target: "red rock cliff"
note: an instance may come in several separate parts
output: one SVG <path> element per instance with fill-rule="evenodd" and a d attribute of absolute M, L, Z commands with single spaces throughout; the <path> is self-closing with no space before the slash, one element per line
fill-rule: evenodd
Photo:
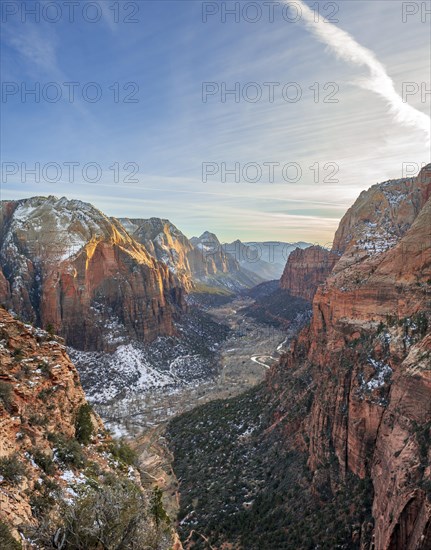
<path fill-rule="evenodd" d="M 38 481 L 43 475 L 43 470 L 36 462 L 42 463 L 37 456 L 41 455 L 52 458 L 55 444 L 47 439 L 48 433 L 60 434 L 69 439 L 75 437 L 75 418 L 80 406 L 87 403 L 80 383 L 78 373 L 68 357 L 62 339 L 54 338 L 44 331 L 19 322 L 0 307 L 0 459 L 13 456 L 15 461 L 25 466 L 21 478 L 13 482 L 4 477 L 0 481 L 0 519 L 14 527 L 24 524 L 35 524 L 37 521 L 31 506 L 31 493 L 37 494 Z M 98 416 L 92 412 L 92 421 L 94 425 L 94 444 L 103 441 L 104 428 Z M 68 485 L 61 476 L 61 469 L 53 466 L 49 476 L 66 489 Z M 91 445 L 86 452 L 88 457 L 106 467 L 106 462 Z"/>
<path fill-rule="evenodd" d="M 68 344 L 79 349 L 112 349 L 119 337 L 130 337 L 148 341 L 160 335 L 170 335 L 174 333 L 173 319 L 184 307 L 182 287 L 166 265 L 160 263 L 148 253 L 144 246 L 132 239 L 117 221 L 108 218 L 89 204 L 65 199 L 37 197 L 20 201 L 3 202 L 0 223 L 0 256 L 3 272 L 9 284 L 9 294 L 0 296 L 0 302 L 5 303 L 23 318 L 36 322 L 43 327 L 50 325 L 64 337 Z"/>
<path fill-rule="evenodd" d="M 342 477 L 351 472 L 361 478 L 371 478 L 374 490 L 373 513 L 374 520 L 373 546 L 362 546 L 381 550 L 427 549 L 431 547 L 431 310 L 431 175 L 429 166 L 416 178 L 386 182 L 364 192 L 343 219 L 335 237 L 334 248 L 344 253 L 324 283 L 318 287 L 313 303 L 313 317 L 310 327 L 305 329 L 269 379 L 271 391 L 279 391 L 283 371 L 300 374 L 307 371 L 312 380 L 307 389 L 313 393 L 310 412 L 303 419 L 294 440 L 308 455 L 308 464 L 313 473 L 316 488 L 326 476 L 334 486 L 337 476 L 329 465 L 334 456 Z M 286 408 L 294 396 L 287 391 Z"/>
<path fill-rule="evenodd" d="M 291 253 L 288 259 L 282 276 L 280 280 L 280 287 L 295 296 L 301 297 L 311 302 L 319 285 L 324 282 L 338 260 L 340 256 L 320 246 L 312 246 L 305 249 L 297 248 Z"/>

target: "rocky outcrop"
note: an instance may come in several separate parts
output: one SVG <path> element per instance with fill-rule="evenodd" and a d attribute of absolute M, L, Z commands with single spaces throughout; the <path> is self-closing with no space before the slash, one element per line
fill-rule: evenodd
<path fill-rule="evenodd" d="M 5 277 L 1 268 L 0 266 L 0 298 L 7 299 L 10 295 L 10 289 L 9 284 Z"/>
<path fill-rule="evenodd" d="M 368 262 L 363 268 L 364 273 L 372 270 L 373 257 L 377 257 L 396 246 L 397 244 L 409 230 L 426 203 L 430 195 L 429 185 L 430 167 L 425 167 L 417 177 L 392 180 L 375 185 L 361 194 L 342 219 L 336 232 L 331 252 L 319 246 L 312 246 L 304 250 L 296 249 L 289 257 L 280 281 L 280 286 L 294 295 L 302 297 L 311 301 L 319 285 L 323 283 L 331 272 L 343 272 L 347 285 L 352 274 L 345 268 L 367 258 Z M 415 253 L 414 248 L 420 247 L 427 248 L 427 243 L 413 243 L 410 238 L 409 244 L 403 243 L 403 254 Z M 356 272 L 355 276 L 359 279 L 361 275 Z M 334 268 L 340 258 L 342 258 L 338 266 Z"/>
<path fill-rule="evenodd" d="M 48 477 L 68 492 L 67 480 L 53 460 L 55 444 L 53 438 L 47 439 L 50 432 L 71 440 L 76 436 L 75 420 L 80 407 L 87 404 L 79 379 L 78 373 L 68 357 L 62 340 L 34 327 L 20 323 L 0 307 L 0 460 L 9 457 L 14 457 L 15 464 L 21 464 L 21 476 L 12 481 L 0 471 L 0 519 L 15 528 L 23 524 L 36 524 L 37 520 L 31 506 L 31 493 L 36 494 L 38 481 L 44 474 L 41 457 L 46 457 L 45 470 L 49 471 Z M 108 469 L 107 461 L 94 447 L 107 439 L 100 417 L 91 412 L 94 435 L 91 445 L 83 451 L 86 458 L 96 461 L 100 466 Z M 79 468 L 74 468 L 74 477 L 79 478 Z"/>
<path fill-rule="evenodd" d="M 131 449 L 123 442 L 115 442 L 106 430 L 100 418 L 87 403 L 76 368 L 69 359 L 62 339 L 30 325 L 24 325 L 0 307 L 0 519 L 2 548 L 14 548 L 10 535 L 25 540 L 24 548 L 50 548 L 55 535 L 67 548 L 70 541 L 81 540 L 81 547 L 94 548 L 100 544 L 86 544 L 91 538 L 86 530 L 95 528 L 93 540 L 99 541 L 101 536 L 106 537 L 106 527 L 113 531 L 131 529 L 130 534 L 136 531 L 139 539 L 120 547 L 147 547 L 147 539 L 159 548 L 182 548 L 175 533 L 164 523 L 164 536 L 159 536 L 159 520 L 151 508 L 152 494 L 144 491 Z M 80 524 L 87 519 L 81 516 L 72 527 L 63 517 L 78 517 L 83 495 L 97 506 L 113 491 L 114 480 L 121 489 L 115 493 L 115 516 L 107 517 L 108 510 L 102 506 L 96 522 L 90 519 L 85 528 Z M 131 512 L 129 506 L 135 495 L 140 506 L 135 515 L 128 516 L 141 526 L 133 531 L 133 523 L 123 519 Z M 5 537 L 5 526 L 8 531 L 9 543 Z M 122 531 L 120 541 L 125 539 Z"/>
<path fill-rule="evenodd" d="M 172 335 L 174 331 L 173 319 L 184 309 L 183 290 L 179 282 L 166 266 L 155 259 L 144 246 L 131 238 L 118 221 L 109 218 L 89 204 L 74 200 L 37 197 L 30 199 L 2 202 L 0 230 L 0 258 L 4 274 L 9 284 L 9 291 L 0 297 L 0 302 L 5 303 L 23 318 L 45 327 L 50 325 L 65 338 L 68 344 L 78 349 L 95 350 L 109 350 L 115 348 L 115 336 L 124 335 L 143 341 L 149 341 L 160 335 Z"/>
<path fill-rule="evenodd" d="M 51 339 L 48 334 L 15 321 L 4 309 L 0 308 L 0 453 L 0 458 L 12 456 L 27 468 L 26 475 L 19 485 L 5 485 L 4 472 L 0 474 L 0 511 L 1 519 L 10 525 L 16 527 L 22 523 L 30 523 L 34 521 L 29 498 L 25 493 L 25 489 L 33 488 L 40 474 L 37 467 L 31 467 L 31 454 L 36 447 L 42 452 L 53 454 L 45 435 L 50 431 L 64 434 L 68 437 L 74 437 L 74 416 L 80 405 L 86 403 L 84 393 L 79 385 L 79 376 L 67 357 L 64 346 L 61 341 Z M 99 418 L 94 415 L 94 423 L 100 428 L 101 424 Z M 50 396 L 49 400 L 43 399 L 43 395 Z"/>
<path fill-rule="evenodd" d="M 359 254 L 359 256 L 380 254 L 393 247 L 409 229 L 430 196 L 429 184 L 431 167 L 428 165 L 422 169 L 418 177 L 392 180 L 377 184 L 362 192 L 356 201 L 343 217 L 335 234 L 332 251 L 345 255 L 344 262 L 350 256 Z M 348 255 L 344 254 L 350 251 L 352 253 Z"/>
<path fill-rule="evenodd" d="M 409 227 L 389 247 L 377 254 L 369 244 L 380 238 L 372 234 L 358 246 L 359 238 L 354 234 L 344 253 L 323 286 L 319 288 L 314 305 L 314 329 L 327 331 L 344 323 L 353 323 L 357 325 L 369 322 L 384 322 L 388 316 L 404 318 L 426 310 L 429 297 L 429 280 L 431 276 L 431 236 L 430 227 L 431 205 L 429 198 L 422 205 L 415 219 L 403 225 L 399 220 L 397 226 Z M 431 194 L 431 172 L 425 167 L 417 179 L 409 180 L 411 189 L 406 199 L 410 203 L 410 196 L 414 196 L 416 187 L 420 188 L 420 196 L 426 198 Z M 398 204 L 399 211 L 405 209 L 401 200 Z M 338 236 L 334 241 L 334 250 L 337 246 Z M 388 184 L 384 183 L 383 188 L 388 190 Z M 398 187 L 400 181 L 396 180 L 394 184 Z M 361 223 L 358 228 L 361 234 Z"/>
<path fill-rule="evenodd" d="M 320 246 L 312 246 L 304 249 L 297 248 L 290 254 L 280 281 L 280 288 L 288 291 L 291 295 L 303 298 L 311 302 L 319 285 L 323 283 L 339 259 L 339 255 L 328 250 Z"/>
<path fill-rule="evenodd" d="M 193 246 L 184 234 L 175 227 L 169 220 L 157 218 L 143 219 L 136 219 L 122 218 L 119 220 L 132 237 L 138 242 L 144 245 L 151 255 L 168 266 L 169 270 L 179 279 L 184 287 L 188 290 L 193 289 L 193 275 L 198 269 L 199 262 L 203 262 L 201 255 Z"/>
<path fill-rule="evenodd" d="M 307 450 L 309 467 L 313 471 L 316 488 L 325 478 L 335 485 L 337 476 L 330 466 L 334 457 L 342 476 L 351 472 L 362 479 L 371 478 L 373 486 L 374 548 L 381 550 L 424 549 L 429 548 L 431 533 L 431 489 L 429 481 L 431 474 L 431 332 L 430 284 L 431 280 L 431 176 L 428 165 L 417 178 L 383 183 L 364 193 L 342 220 L 334 242 L 334 250 L 342 250 L 343 254 L 324 283 L 318 287 L 313 303 L 313 317 L 310 327 L 303 331 L 271 380 L 272 391 L 278 391 L 274 385 L 283 369 L 295 370 L 309 368 L 312 375 L 311 391 L 313 395 L 310 413 L 301 421 L 302 436 L 294 440 Z"/>

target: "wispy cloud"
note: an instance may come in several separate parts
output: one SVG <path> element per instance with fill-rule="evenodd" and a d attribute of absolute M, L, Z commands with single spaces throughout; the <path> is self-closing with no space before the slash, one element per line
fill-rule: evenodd
<path fill-rule="evenodd" d="M 210 229 L 227 241 L 269 239 L 318 241 L 323 244 L 331 240 L 339 219 L 364 188 L 393 177 L 402 177 L 402 162 L 421 164 L 429 155 L 422 132 L 415 128 L 428 123 L 428 118 L 407 105 L 399 105 L 399 95 L 390 103 L 384 84 L 389 82 L 389 97 L 395 91 L 382 63 L 387 67 L 398 88 L 400 81 L 423 81 L 429 61 L 429 31 L 419 21 L 405 26 L 392 2 L 343 2 L 343 24 L 351 35 L 325 22 L 318 31 L 335 32 L 336 41 L 318 36 L 311 10 L 303 8 L 303 19 L 313 34 L 306 32 L 303 25 L 290 25 L 279 18 L 269 28 L 265 21 L 255 25 L 224 23 L 214 16 L 212 23 L 202 24 L 199 2 L 170 2 L 168 10 L 156 1 L 145 3 L 145 19 L 138 25 L 116 24 L 109 3 L 99 0 L 104 15 L 99 24 L 90 24 L 79 17 L 73 25 L 10 21 L 4 28 L 5 61 L 1 70 L 8 80 L 25 83 L 30 89 L 34 82 L 98 81 L 103 88 L 103 100 L 95 104 L 85 101 L 78 87 L 73 105 L 68 102 L 66 93 L 58 104 L 28 101 L 23 105 L 18 94 L 3 106 L 5 134 L 2 144 L 2 159 L 33 163 L 79 161 L 75 183 L 21 182 L 19 175 L 1 188 L 2 199 L 44 194 L 64 195 L 89 201 L 110 215 L 169 218 L 189 236 Z M 275 183 L 234 183 L 232 177 L 224 184 L 217 176 L 207 183 L 202 183 L 202 162 L 226 163 L 228 169 L 251 162 L 299 163 L 303 178 L 295 185 L 286 183 L 278 169 Z M 225 83 L 229 89 L 238 83 L 280 82 L 274 103 L 265 95 L 256 103 L 221 99 L 220 94 L 203 104 L 201 94 L 203 82 Z M 139 164 L 138 184 L 134 186 L 113 182 L 113 162 Z M 130 80 L 139 84 L 139 104 L 113 103 L 112 82 L 119 82 L 122 100 L 128 92 L 120 86 Z M 93 184 L 81 178 L 81 168 L 88 162 L 96 162 L 104 168 L 101 181 Z M 302 100 L 292 104 L 283 100 L 281 90 L 287 82 L 297 82 L 302 88 Z M 329 81 L 339 84 L 338 103 L 324 102 L 323 85 Z M 326 162 L 338 163 L 337 183 L 327 182 Z M 396 120 L 402 111 L 413 125 L 408 131 Z M 319 83 L 322 92 L 317 103 L 309 85 Z M 366 79 L 351 86 L 352 72 Z M 385 103 L 401 106 L 392 117 Z M 328 46 L 328 55 L 322 64 L 322 42 Z M 412 105 L 424 110 L 417 94 Z M 404 33 L 402 49 L 397 46 L 400 33 Z M 319 162 L 319 177 L 316 183 L 314 168 Z M 363 49 L 351 36 L 374 50 Z"/>
<path fill-rule="evenodd" d="M 104 21 L 109 28 L 113 33 L 115 33 L 117 29 L 117 25 L 114 20 L 114 14 L 111 7 L 108 3 L 103 0 L 102 1 L 98 0 L 98 2 L 97 2 L 100 7 Z"/>
<path fill-rule="evenodd" d="M 4 26 L 4 31 L 3 38 L 8 45 L 17 51 L 21 58 L 27 63 L 30 70 L 35 73 L 41 71 L 55 78 L 59 78 L 62 74 L 57 62 L 56 50 L 56 46 L 52 31 L 48 32 L 47 28 L 27 21 L 25 25 L 13 25 L 10 23 Z"/>
<path fill-rule="evenodd" d="M 302 0 L 297 0 L 303 10 L 301 20 L 317 39 L 323 43 L 340 58 L 351 64 L 369 69 L 369 75 L 357 80 L 356 84 L 381 96 L 387 103 L 392 114 L 397 122 L 403 125 L 417 128 L 425 133 L 429 143 L 431 131 L 431 118 L 403 101 L 402 97 L 397 92 L 393 81 L 388 74 L 385 67 L 376 57 L 374 53 L 357 42 L 350 34 L 331 23 L 320 15 L 317 22 L 315 18 L 315 12 L 308 7 Z"/>

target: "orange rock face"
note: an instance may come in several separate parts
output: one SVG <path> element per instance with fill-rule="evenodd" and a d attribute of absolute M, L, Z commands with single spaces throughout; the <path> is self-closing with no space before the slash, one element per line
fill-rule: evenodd
<path fill-rule="evenodd" d="M 113 450 L 114 443 L 98 415 L 88 406 L 77 371 L 67 355 L 63 340 L 31 325 L 24 325 L 0 307 L 0 522 L 8 526 L 12 535 L 19 540 L 24 532 L 28 537 L 28 530 L 45 524 L 48 517 L 56 519 L 62 502 L 72 503 L 79 495 L 80 487 L 102 487 L 107 475 L 134 482 L 137 489 L 144 491 L 138 470 L 129 464 L 124 463 Z M 83 407 L 87 412 L 87 425 L 91 428 L 84 441 L 79 435 L 80 424 L 77 420 Z M 146 520 L 149 532 L 156 529 L 154 520 L 150 516 Z M 172 544 L 180 550 L 182 547 L 172 529 Z M 163 548 L 171 547 L 168 538 Z M 37 547 L 29 544 L 26 548 Z"/>
<path fill-rule="evenodd" d="M 169 220 L 156 218 L 146 219 L 136 219 L 122 218 L 120 221 L 132 237 L 138 242 L 145 246 L 151 255 L 167 265 L 176 275 L 186 290 L 193 290 L 193 275 L 195 271 L 195 262 L 197 266 L 200 259 L 196 251 L 187 237 L 172 224 Z M 203 257 L 200 262 L 203 263 Z"/>
<path fill-rule="evenodd" d="M 425 166 L 417 177 L 392 180 L 372 186 L 368 191 L 363 191 L 355 202 L 342 219 L 334 237 L 333 250 L 342 253 L 353 248 L 357 250 L 362 249 L 372 253 L 379 253 L 393 246 L 408 230 L 427 201 L 430 195 L 430 177 L 431 165 Z"/>
<path fill-rule="evenodd" d="M 313 397 L 309 414 L 303 417 L 299 431 L 293 439 L 301 449 L 307 448 L 309 468 L 313 471 L 316 485 L 331 469 L 328 465 L 334 457 L 342 475 L 352 472 L 361 478 L 371 478 L 373 486 L 374 548 L 380 550 L 427 549 L 431 546 L 431 258 L 431 175 L 428 165 L 417 178 L 380 184 L 363 193 L 341 222 L 334 241 L 334 249 L 343 253 L 323 284 L 319 286 L 313 300 L 313 316 L 310 326 L 304 330 L 269 380 L 271 391 L 280 391 L 274 388 L 283 369 L 300 373 L 306 368 L 312 378 L 311 389 Z M 297 292 L 303 292 L 299 285 L 295 285 Z M 336 476 L 332 476 L 332 483 L 336 485 Z"/>
<path fill-rule="evenodd" d="M 0 519 L 15 527 L 22 524 L 34 524 L 36 520 L 32 512 L 30 501 L 31 494 L 43 472 L 32 459 L 36 451 L 52 458 L 54 444 L 47 439 L 48 433 L 62 434 L 69 438 L 75 437 L 75 417 L 80 406 L 87 403 L 79 380 L 79 376 L 74 366 L 69 359 L 62 341 L 58 339 L 53 339 L 48 333 L 16 321 L 4 309 L 0 308 L 0 382 L 2 391 L 0 401 L 0 458 L 13 456 L 25 466 L 25 472 L 19 483 L 8 483 L 6 479 L 0 480 Z M 102 423 L 97 415 L 93 413 L 92 418 L 95 434 L 105 432 Z M 101 456 L 89 447 L 88 456 L 102 465 Z M 67 487 L 58 471 L 51 476 L 62 486 Z M 95 435 L 94 443 L 104 440 Z"/>
<path fill-rule="evenodd" d="M 22 201 L 3 202 L 0 233 L 0 253 L 3 271 L 9 285 L 9 289 L 0 283 L 0 302 L 4 302 L 23 318 L 33 321 L 44 327 L 51 325 L 75 348 L 89 350 L 109 350 L 115 347 L 114 339 L 130 337 L 148 341 L 160 335 L 174 334 L 173 320 L 185 307 L 182 287 L 166 265 L 160 263 L 148 253 L 144 246 L 132 239 L 118 222 L 107 217 L 89 204 L 63 199 L 36 197 Z"/>
<path fill-rule="evenodd" d="M 295 296 L 301 297 L 311 302 L 319 285 L 324 282 L 338 260 L 340 256 L 320 246 L 312 246 L 305 249 L 297 248 L 290 254 L 280 281 L 280 287 Z"/>

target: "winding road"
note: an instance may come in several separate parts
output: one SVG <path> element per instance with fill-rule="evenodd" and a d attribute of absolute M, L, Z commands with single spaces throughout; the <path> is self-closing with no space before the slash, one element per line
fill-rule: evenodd
<path fill-rule="evenodd" d="M 273 361 L 277 361 L 278 359 L 279 358 L 275 357 L 268 355 L 257 355 L 250 357 L 251 361 L 252 361 L 270 370 L 271 366 L 265 363 L 265 359 Z M 287 340 L 287 338 L 284 340 L 278 346 L 276 352 L 277 355 L 281 355 L 282 349 Z"/>
<path fill-rule="evenodd" d="M 262 361 L 265 359 L 272 359 L 270 360 L 276 361 L 277 359 L 271 356 L 267 355 L 259 355 L 257 356 L 253 356 L 249 359 L 252 359 L 250 360 L 268 369 L 271 367 Z"/>

